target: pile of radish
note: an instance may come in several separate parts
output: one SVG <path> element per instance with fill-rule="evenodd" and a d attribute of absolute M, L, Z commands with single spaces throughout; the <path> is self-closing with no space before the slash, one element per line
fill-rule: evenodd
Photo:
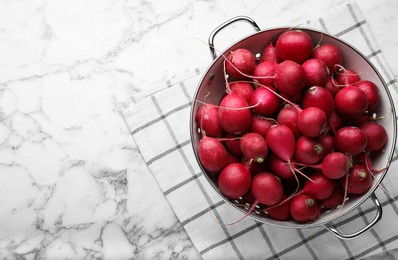
<path fill-rule="evenodd" d="M 304 31 L 293 29 L 276 36 L 274 40 L 267 44 L 259 57 L 247 49 L 242 48 L 236 49 L 224 56 L 225 94 L 218 104 L 211 104 L 202 99 L 196 115 L 196 125 L 202 137 L 199 144 L 197 152 L 201 165 L 213 179 L 224 196 L 248 209 L 248 214 L 254 210 L 265 214 L 270 218 L 281 221 L 294 220 L 300 223 L 306 223 L 316 220 L 324 211 L 345 206 L 344 202 L 351 197 L 366 193 L 371 187 L 375 175 L 384 169 L 374 169 L 372 164 L 375 154 L 382 153 L 388 137 L 387 133 L 373 113 L 381 101 L 378 88 L 373 82 L 362 79 L 360 73 L 344 66 L 344 58 L 338 47 L 331 44 L 314 43 L 313 39 Z"/>

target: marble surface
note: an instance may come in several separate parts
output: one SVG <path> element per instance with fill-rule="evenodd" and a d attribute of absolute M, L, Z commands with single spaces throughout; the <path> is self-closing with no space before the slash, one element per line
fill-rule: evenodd
<path fill-rule="evenodd" d="M 165 86 L 167 80 L 172 83 L 190 75 L 196 68 L 187 67 L 186 59 L 196 60 L 197 68 L 206 68 L 212 60 L 205 42 L 212 29 L 233 16 L 244 15 L 252 17 L 261 28 L 300 24 L 346 1 L 342 0 L 313 1 L 309 0 L 291 1 L 252 1 L 245 3 L 241 1 L 144 1 L 102 0 L 96 1 L 60 0 L 46 0 L 18 1 L 2 0 L 0 4 L 0 259 L 90 259 L 94 258 L 115 259 L 201 259 L 142 160 L 121 114 L 123 109 L 154 91 Z M 394 0 L 357 1 L 395 76 L 398 76 L 398 56 L 396 52 L 398 28 L 398 2 Z M 222 49 L 243 35 L 236 30 L 217 37 L 216 47 Z M 241 30 L 252 30 L 243 24 Z"/>

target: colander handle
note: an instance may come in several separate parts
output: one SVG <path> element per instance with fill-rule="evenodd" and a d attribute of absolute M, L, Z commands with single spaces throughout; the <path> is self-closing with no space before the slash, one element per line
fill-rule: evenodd
<path fill-rule="evenodd" d="M 215 60 L 217 56 L 214 46 L 214 39 L 217 33 L 227 26 L 238 21 L 245 21 L 251 24 L 256 31 L 260 31 L 261 30 L 257 24 L 256 25 L 255 21 L 250 18 L 246 16 L 237 16 L 227 21 L 220 25 L 212 31 L 209 37 L 208 42 L 212 58 Z"/>
<path fill-rule="evenodd" d="M 382 215 L 382 207 L 380 203 L 375 194 L 372 194 L 371 199 L 375 204 L 376 206 L 376 214 L 373 220 L 366 226 L 358 231 L 351 234 L 344 234 L 340 233 L 337 229 L 329 225 L 324 225 L 324 227 L 338 237 L 338 238 L 346 240 L 354 238 L 360 235 L 365 232 L 371 228 L 381 219 Z"/>

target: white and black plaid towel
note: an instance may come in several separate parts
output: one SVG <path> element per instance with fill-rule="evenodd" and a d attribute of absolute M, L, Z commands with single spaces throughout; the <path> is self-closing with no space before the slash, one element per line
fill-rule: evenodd
<path fill-rule="evenodd" d="M 348 259 L 356 259 L 373 255 L 398 248 L 398 163 L 396 154 L 393 163 L 383 182 L 383 186 L 390 193 L 390 198 L 381 187 L 376 190 L 376 194 L 383 205 L 383 217 L 372 229 L 355 239 L 346 241 L 340 240 L 324 228 L 296 229 L 281 228 L 256 222 L 249 218 L 229 227 L 218 223 L 232 223 L 243 215 L 225 202 L 212 188 L 201 171 L 195 159 L 190 140 L 189 117 L 193 94 L 200 80 L 203 68 L 192 69 L 198 75 L 172 85 L 165 84 L 165 88 L 124 111 L 124 115 L 136 143 L 147 165 L 192 241 L 204 259 Z M 354 2 L 349 2 L 321 18 L 311 21 L 306 25 L 340 37 L 355 46 L 370 59 L 383 76 L 396 101 L 398 101 L 398 85 L 383 58 L 382 53 L 373 38 L 366 21 Z M 336 220 L 333 225 L 343 232 L 356 231 L 368 224 L 375 216 L 375 205 L 368 200 L 358 208 L 347 215 Z M 209 53 L 205 48 L 204 53 Z M 211 60 L 209 55 L 209 65 Z"/>

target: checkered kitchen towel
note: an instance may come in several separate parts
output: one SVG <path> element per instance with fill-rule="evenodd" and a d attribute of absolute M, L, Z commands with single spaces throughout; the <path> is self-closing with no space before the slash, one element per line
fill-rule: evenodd
<path fill-rule="evenodd" d="M 383 189 L 377 188 L 376 193 L 383 206 L 383 217 L 373 228 L 356 239 L 345 241 L 340 240 L 322 227 L 306 229 L 289 229 L 258 223 L 249 218 L 229 227 L 218 223 L 230 223 L 240 218 L 242 214 L 227 204 L 212 188 L 198 166 L 190 143 L 189 122 L 190 108 L 194 92 L 203 73 L 203 69 L 196 69 L 196 76 L 172 85 L 165 84 L 165 88 L 124 111 L 124 115 L 136 143 L 147 165 L 192 241 L 204 259 L 328 259 L 355 259 L 365 257 L 398 248 L 398 174 L 398 161 L 393 163 L 382 184 L 392 197 L 387 196 Z M 366 22 L 354 2 L 349 2 L 321 18 L 310 22 L 307 26 L 320 29 L 350 42 L 366 55 L 382 74 L 396 101 L 398 85 L 386 64 L 381 52 L 374 40 Z M 350 214 L 336 220 L 333 225 L 343 232 L 347 232 L 359 230 L 371 221 L 375 214 L 375 205 L 368 200 Z"/>

